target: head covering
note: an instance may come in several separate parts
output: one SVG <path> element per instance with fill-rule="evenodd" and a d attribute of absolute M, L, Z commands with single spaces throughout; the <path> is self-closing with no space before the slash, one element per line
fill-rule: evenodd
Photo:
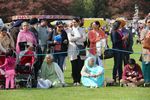
<path fill-rule="evenodd" d="M 121 17 L 117 18 L 116 17 L 116 21 L 120 21 L 121 23 L 121 27 L 124 27 L 126 24 L 126 19 Z"/>
<path fill-rule="evenodd" d="M 84 64 L 87 68 L 96 66 L 96 57 L 92 56 L 91 56 L 86 59 Z M 89 61 L 92 59 L 94 59 L 94 65 L 93 66 L 89 66 Z"/>
<path fill-rule="evenodd" d="M 121 27 L 124 27 L 126 25 L 126 21 L 124 20 L 120 20 L 121 24 Z"/>
<path fill-rule="evenodd" d="M 36 18 L 32 18 L 32 20 L 31 18 L 29 22 L 32 26 L 33 25 L 37 23 L 38 23 L 38 19 Z"/>
<path fill-rule="evenodd" d="M 13 25 L 13 27 L 20 27 L 23 21 L 23 20 L 20 19 L 16 21 Z"/>

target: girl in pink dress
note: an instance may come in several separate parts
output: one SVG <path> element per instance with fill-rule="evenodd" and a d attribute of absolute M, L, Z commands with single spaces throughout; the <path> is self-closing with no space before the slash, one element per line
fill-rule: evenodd
<path fill-rule="evenodd" d="M 5 62 L 4 64 L 0 66 L 0 68 L 4 68 L 5 72 L 5 77 L 6 79 L 5 84 L 5 88 L 8 89 L 9 87 L 9 82 L 10 84 L 10 88 L 13 89 L 14 87 L 14 82 L 15 72 L 16 58 L 14 56 L 13 50 L 10 50 L 10 49 L 6 51 L 6 55 Z"/>

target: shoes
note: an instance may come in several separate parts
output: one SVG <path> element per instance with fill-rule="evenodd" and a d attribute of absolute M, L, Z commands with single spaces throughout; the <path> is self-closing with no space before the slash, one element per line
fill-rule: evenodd
<path fill-rule="evenodd" d="M 94 86 L 90 86 L 90 88 L 94 88 Z"/>
<path fill-rule="evenodd" d="M 120 87 L 127 87 L 129 85 L 127 84 L 121 84 L 120 82 Z"/>
<path fill-rule="evenodd" d="M 76 86 L 80 86 L 80 83 L 79 82 L 75 83 L 78 85 Z"/>
<path fill-rule="evenodd" d="M 133 83 L 128 83 L 128 85 L 127 83 L 128 87 L 136 87 L 138 86 Z"/>
<path fill-rule="evenodd" d="M 148 60 L 147 62 L 146 60 L 145 64 L 149 64 Z"/>
<path fill-rule="evenodd" d="M 80 86 L 80 83 L 78 82 L 76 82 L 72 85 L 75 86 Z"/>
<path fill-rule="evenodd" d="M 144 87 L 150 87 L 150 83 L 144 83 Z"/>
<path fill-rule="evenodd" d="M 73 83 L 73 86 L 77 86 L 77 83 Z"/>
<path fill-rule="evenodd" d="M 90 86 L 90 88 L 98 88 L 98 86 Z"/>
<path fill-rule="evenodd" d="M 62 87 L 67 87 L 69 85 L 65 83 L 64 84 L 63 82 Z"/>

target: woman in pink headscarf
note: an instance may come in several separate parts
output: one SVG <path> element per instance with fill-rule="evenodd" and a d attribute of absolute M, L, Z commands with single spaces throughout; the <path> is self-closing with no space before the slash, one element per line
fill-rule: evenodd
<path fill-rule="evenodd" d="M 17 38 L 16 51 L 18 55 L 20 53 L 20 49 L 19 44 L 21 42 L 27 42 L 31 43 L 35 45 L 37 45 L 37 42 L 35 37 L 33 33 L 29 31 L 29 24 L 27 22 L 23 22 L 22 25 L 22 30 L 20 30 L 20 31 Z"/>

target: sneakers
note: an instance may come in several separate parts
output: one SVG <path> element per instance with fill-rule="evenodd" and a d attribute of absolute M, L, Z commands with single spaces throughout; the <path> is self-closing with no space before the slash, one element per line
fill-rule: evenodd
<path fill-rule="evenodd" d="M 76 82 L 72 85 L 75 86 L 80 86 L 80 83 L 78 82 Z"/>
<path fill-rule="evenodd" d="M 150 87 L 150 83 L 144 83 L 144 87 Z"/>
<path fill-rule="evenodd" d="M 98 88 L 98 86 L 90 86 L 90 88 Z"/>
<path fill-rule="evenodd" d="M 77 83 L 73 83 L 73 86 L 77 86 Z"/>
<path fill-rule="evenodd" d="M 63 82 L 62 87 L 67 87 L 69 85 L 65 83 L 64 84 Z"/>
<path fill-rule="evenodd" d="M 129 84 L 124 84 L 120 83 L 120 87 L 127 87 L 128 85 Z"/>
<path fill-rule="evenodd" d="M 80 86 L 80 83 L 78 82 L 75 84 L 78 86 Z"/>
<path fill-rule="evenodd" d="M 127 83 L 128 87 L 136 87 L 138 86 L 133 83 Z"/>

